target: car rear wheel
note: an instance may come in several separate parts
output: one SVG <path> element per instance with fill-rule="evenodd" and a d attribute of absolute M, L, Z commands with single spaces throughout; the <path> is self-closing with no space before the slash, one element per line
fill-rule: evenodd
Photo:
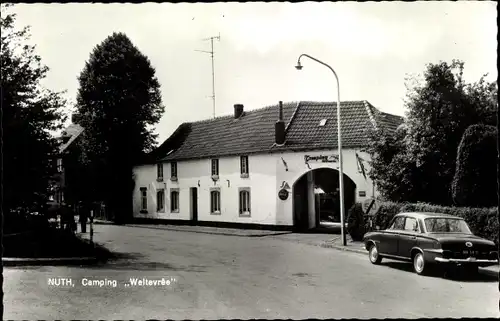
<path fill-rule="evenodd" d="M 415 272 L 419 275 L 424 275 L 427 271 L 426 262 L 425 262 L 423 254 L 419 252 L 417 252 L 413 257 L 413 268 Z"/>
<path fill-rule="evenodd" d="M 372 244 L 369 249 L 369 258 L 371 263 L 374 264 L 380 264 L 382 258 L 379 254 L 376 244 Z"/>

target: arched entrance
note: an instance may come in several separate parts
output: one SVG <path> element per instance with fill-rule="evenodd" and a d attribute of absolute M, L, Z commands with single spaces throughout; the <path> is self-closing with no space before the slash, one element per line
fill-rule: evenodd
<path fill-rule="evenodd" d="M 294 229 L 298 231 L 303 231 L 316 228 L 329 226 L 340 223 L 339 177 L 338 170 L 327 168 L 317 168 L 309 171 L 296 180 L 292 187 L 293 199 L 293 215 Z M 345 217 L 347 220 L 347 211 L 355 203 L 356 184 L 344 172 L 344 197 Z"/>

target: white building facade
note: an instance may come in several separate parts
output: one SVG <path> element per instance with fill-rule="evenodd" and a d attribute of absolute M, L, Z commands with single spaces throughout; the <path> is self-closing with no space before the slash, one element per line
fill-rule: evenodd
<path fill-rule="evenodd" d="M 193 124 L 179 139 L 171 139 L 161 146 L 167 153 L 157 156 L 155 161 L 148 164 L 139 165 L 134 168 L 135 186 L 133 197 L 134 219 L 155 219 L 193 224 L 243 225 L 247 224 L 307 229 L 318 227 L 322 220 L 322 215 L 335 212 L 332 203 L 319 197 L 317 190 L 324 194 L 333 195 L 338 191 L 338 149 L 327 148 L 332 136 L 336 140 L 336 132 L 331 132 L 332 122 L 328 131 L 322 124 L 326 116 L 306 117 L 307 121 L 300 123 L 300 107 L 304 113 L 325 110 L 329 113 L 336 112 L 330 105 L 310 105 L 306 103 L 288 104 L 284 106 L 280 103 L 277 107 L 269 107 L 244 114 L 242 105 L 235 105 L 235 115 Z M 348 143 L 343 149 L 344 199 L 346 210 L 356 202 L 361 202 L 376 196 L 377 191 L 367 174 L 369 170 L 368 155 L 362 151 L 362 146 L 352 146 Z M 261 139 L 253 140 L 247 124 L 254 126 L 255 135 L 262 135 Z M 312 133 L 313 137 L 296 140 L 293 135 L 303 137 L 302 133 Z M 308 147 L 310 139 L 324 146 Z M 272 122 L 266 121 L 259 125 L 254 119 L 264 120 L 268 115 Z M 369 117 L 366 102 L 360 102 L 361 106 Z M 373 120 L 368 117 L 364 120 L 373 125 Z M 316 124 L 317 131 L 307 128 Z M 355 136 L 347 134 L 347 141 Z M 234 137 L 234 135 L 243 135 L 243 139 Z M 288 123 L 282 119 L 288 115 Z M 219 152 L 216 144 L 220 144 Z"/>

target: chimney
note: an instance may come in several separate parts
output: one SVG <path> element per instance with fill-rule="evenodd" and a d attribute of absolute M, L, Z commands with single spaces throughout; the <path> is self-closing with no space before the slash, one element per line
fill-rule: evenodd
<path fill-rule="evenodd" d="M 78 124 L 81 118 L 81 115 L 77 113 L 73 113 L 71 116 L 71 122 L 74 124 Z"/>
<path fill-rule="evenodd" d="M 234 107 L 234 118 L 237 119 L 241 117 L 243 113 L 244 107 L 244 105 L 242 104 L 235 104 Z"/>
<path fill-rule="evenodd" d="M 279 103 L 279 116 L 278 120 L 275 125 L 275 144 L 280 145 L 284 144 L 285 140 L 285 124 L 283 120 L 283 104 L 281 100 Z"/>

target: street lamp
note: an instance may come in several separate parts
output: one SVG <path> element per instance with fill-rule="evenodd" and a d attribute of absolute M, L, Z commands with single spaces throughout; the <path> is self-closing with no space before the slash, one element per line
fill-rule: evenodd
<path fill-rule="evenodd" d="M 338 137 L 338 142 L 339 164 L 339 180 L 340 204 L 341 228 L 342 242 L 343 246 L 346 246 L 346 239 L 344 221 L 344 215 L 345 211 L 344 204 L 344 192 L 343 169 L 342 144 L 341 143 L 341 125 L 340 118 L 341 120 L 340 103 L 340 90 L 339 81 L 337 75 L 332 67 L 325 63 L 321 61 L 306 54 L 301 54 L 298 59 L 297 64 L 295 68 L 300 71 L 303 67 L 301 64 L 301 58 L 305 56 L 306 57 L 319 63 L 325 66 L 332 71 L 335 77 L 337 84 L 337 115 Z"/>

